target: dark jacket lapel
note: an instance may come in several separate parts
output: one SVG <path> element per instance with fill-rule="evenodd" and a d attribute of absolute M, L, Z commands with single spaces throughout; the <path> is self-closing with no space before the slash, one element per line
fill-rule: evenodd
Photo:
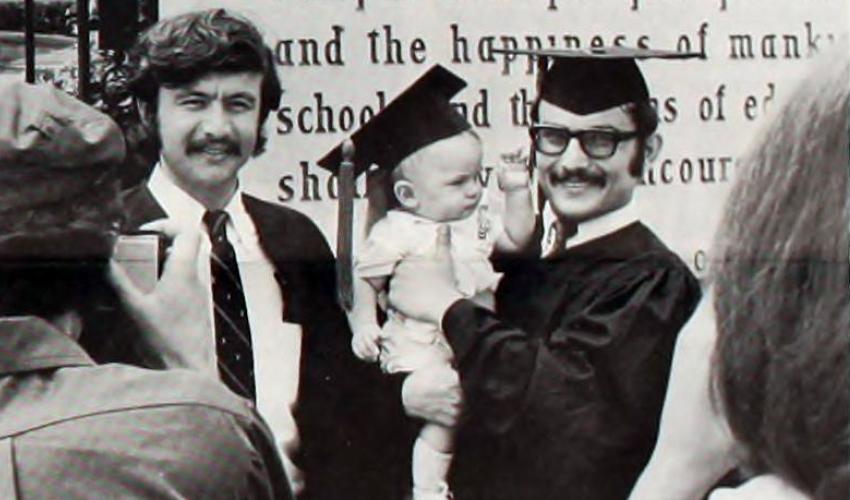
<path fill-rule="evenodd" d="M 142 225 L 148 222 L 159 219 L 166 218 L 167 214 L 164 210 L 158 203 L 146 185 L 143 184 L 123 192 L 121 198 L 124 206 L 125 220 L 123 225 L 125 230 L 136 230 Z"/>
<path fill-rule="evenodd" d="M 311 325 L 328 322 L 328 311 L 336 309 L 334 292 L 335 288 L 334 259 L 322 235 L 311 221 L 301 213 L 268 203 L 248 195 L 243 195 L 243 203 L 256 228 L 260 245 L 275 267 L 275 277 L 281 289 L 285 306 L 283 317 L 285 321 Z"/>

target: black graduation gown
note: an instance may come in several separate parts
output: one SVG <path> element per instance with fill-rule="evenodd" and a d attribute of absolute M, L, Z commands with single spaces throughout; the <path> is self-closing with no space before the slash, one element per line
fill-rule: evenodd
<path fill-rule="evenodd" d="M 506 274 L 497 293 L 498 316 L 465 300 L 455 303 L 446 314 L 442 323 L 454 351 L 466 400 L 466 419 L 460 431 L 451 484 L 458 499 L 625 499 L 650 455 L 654 445 L 676 336 L 700 299 L 699 283 L 683 263 L 641 223 L 633 223 L 615 232 L 567 250 L 554 259 L 520 258 L 501 263 Z"/>

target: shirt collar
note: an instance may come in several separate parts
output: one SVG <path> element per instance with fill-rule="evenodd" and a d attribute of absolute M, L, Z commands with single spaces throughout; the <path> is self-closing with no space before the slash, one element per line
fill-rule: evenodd
<path fill-rule="evenodd" d="M 571 248 L 605 236 L 640 220 L 638 213 L 636 199 L 636 193 L 633 193 L 632 200 L 621 208 L 592 219 L 580 223 L 576 229 L 576 233 L 566 241 L 565 248 Z M 543 255 L 550 255 L 557 250 L 551 247 L 556 238 L 554 234 L 547 234 L 547 232 L 555 231 L 557 217 L 548 202 L 544 208 L 542 216 L 544 232 L 541 248 Z"/>
<path fill-rule="evenodd" d="M 241 186 L 237 186 L 235 193 L 224 209 L 230 216 L 230 223 L 228 227 L 229 232 L 228 236 L 232 241 L 247 242 L 252 237 L 256 239 L 256 231 L 253 222 L 248 213 L 243 202 L 243 193 Z"/>
<path fill-rule="evenodd" d="M 578 225 L 576 235 L 566 241 L 566 247 L 571 248 L 607 235 L 614 232 L 639 220 L 639 218 L 636 208 L 636 200 L 632 199 L 628 204 L 621 208 L 592 219 L 583 222 Z"/>
<path fill-rule="evenodd" d="M 398 209 L 392 209 L 387 212 L 386 217 L 399 220 L 407 220 L 418 225 L 435 225 L 439 224 L 432 220 L 413 213 Z"/>
<path fill-rule="evenodd" d="M 196 228 L 201 222 L 206 209 L 203 205 L 174 183 L 165 171 L 163 158 L 154 169 L 147 183 L 147 187 L 169 218 L 175 220 L 180 227 Z M 229 201 L 223 209 L 230 217 L 228 225 L 228 238 L 246 239 L 245 229 L 254 226 L 242 202 L 243 192 L 240 183 Z"/>
<path fill-rule="evenodd" d="M 45 320 L 34 316 L 0 317 L 0 376 L 21 372 L 72 366 L 91 366 L 95 363 L 76 342 Z"/>
<path fill-rule="evenodd" d="M 166 172 L 162 159 L 155 167 L 148 181 L 147 186 L 152 195 L 168 216 L 182 227 L 196 227 L 202 219 L 205 209 L 201 204 L 173 182 Z"/>

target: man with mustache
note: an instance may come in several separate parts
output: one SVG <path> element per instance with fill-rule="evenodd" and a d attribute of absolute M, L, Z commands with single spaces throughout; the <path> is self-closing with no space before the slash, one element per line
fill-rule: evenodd
<path fill-rule="evenodd" d="M 222 381 L 237 394 L 253 401 L 274 432 L 294 490 L 303 498 L 381 498 L 382 479 L 371 455 L 376 434 L 359 430 L 366 420 L 365 409 L 379 408 L 382 382 L 377 371 L 357 362 L 350 350 L 350 329 L 335 299 L 334 259 L 319 229 L 306 216 L 287 208 L 267 203 L 242 192 L 238 173 L 264 148 L 263 123 L 279 101 L 281 90 L 271 51 L 254 25 L 233 13 L 219 9 L 185 14 L 160 21 L 142 34 L 131 54 L 135 68 L 129 84 L 147 130 L 159 146 L 159 160 L 148 180 L 125 194 L 130 229 L 165 216 L 183 228 L 199 229 L 206 234 L 197 257 L 199 273 L 208 293 L 209 318 L 214 330 L 204 341 L 188 348 L 199 362 L 195 367 Z M 391 416 L 402 410 L 396 401 Z"/>
<path fill-rule="evenodd" d="M 94 324 L 101 297 L 112 295 L 110 267 L 121 210 L 116 172 L 126 153 L 120 129 L 110 118 L 53 87 L 16 83 L 0 85 L 0 340 L 0 499 L 33 498 L 292 499 L 271 433 L 250 404 L 208 378 L 186 370 L 153 371 L 123 364 L 96 364 L 79 343 Z M 198 238 L 179 235 L 165 267 L 162 283 L 191 280 L 194 267 L 184 265 L 182 256 L 197 247 Z M 178 321 L 154 326 L 190 335 L 195 324 Z M 151 323 L 159 323 L 154 310 L 135 310 Z M 110 323 L 111 335 L 124 338 L 120 327 Z M 187 289 L 181 287 L 182 301 L 191 302 Z"/>
<path fill-rule="evenodd" d="M 658 121 L 643 77 L 632 56 L 637 54 L 615 48 L 599 57 L 589 53 L 546 51 L 538 56 L 559 56 L 542 74 L 530 132 L 540 188 L 547 204 L 535 243 L 520 257 L 505 256 L 497 262 L 505 274 L 498 288 L 496 314 L 461 298 L 454 286 L 451 266 L 446 259 L 422 260 L 397 267 L 389 296 L 403 314 L 422 320 L 440 322 L 455 355 L 466 412 L 460 428 L 452 483 L 458 499 L 624 499 L 648 459 L 654 445 L 675 339 L 700 298 L 699 284 L 686 265 L 639 220 L 632 203 L 645 161 L 657 155 L 661 140 L 655 133 Z M 453 390 L 448 376 L 415 394 L 418 404 L 442 398 Z"/>

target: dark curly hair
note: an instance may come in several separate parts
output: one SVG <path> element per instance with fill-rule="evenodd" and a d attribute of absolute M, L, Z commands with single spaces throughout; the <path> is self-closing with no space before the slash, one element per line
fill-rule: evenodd
<path fill-rule="evenodd" d="M 257 126 L 257 139 L 254 155 L 260 154 L 264 149 L 266 140 L 261 127 L 272 110 L 277 110 L 282 93 L 271 50 L 264 42 L 258 29 L 246 19 L 221 8 L 183 14 L 159 21 L 142 33 L 129 53 L 130 73 L 127 86 L 137 102 L 142 102 L 150 113 L 155 114 L 158 95 L 161 86 L 171 88 L 183 86 L 212 73 L 258 72 L 262 74 L 259 122 Z M 151 149 L 159 151 L 159 139 L 155 130 L 149 140 L 156 142 Z M 151 124 L 155 124 L 155 120 L 147 120 Z"/>

